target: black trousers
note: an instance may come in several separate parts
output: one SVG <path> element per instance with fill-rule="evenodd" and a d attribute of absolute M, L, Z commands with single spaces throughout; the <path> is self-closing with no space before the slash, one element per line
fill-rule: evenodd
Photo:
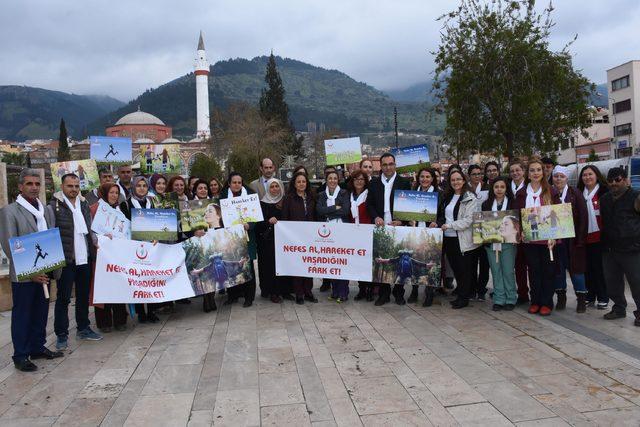
<path fill-rule="evenodd" d="M 628 281 L 632 296 L 636 305 L 636 310 L 640 310 L 640 253 L 636 252 L 629 253 L 611 252 L 603 252 L 603 263 L 608 295 L 614 303 L 612 310 L 618 312 L 625 312 L 627 305 L 625 294 L 625 284 L 624 277 Z"/>
<path fill-rule="evenodd" d="M 273 240 L 258 239 L 257 250 L 258 248 L 258 267 L 259 285 L 261 293 L 266 296 L 278 295 L 283 295 L 287 293 L 285 287 L 285 281 L 280 277 L 276 275 L 275 264 L 275 248 Z"/>
<path fill-rule="evenodd" d="M 471 269 L 470 273 L 471 287 L 471 292 L 480 295 L 486 294 L 489 277 L 489 270 L 490 270 L 485 247 L 481 246 L 470 252 Z"/>
<path fill-rule="evenodd" d="M 14 351 L 13 358 L 14 361 L 21 361 L 26 359 L 31 355 L 43 352 L 45 348 L 46 338 L 46 327 L 48 316 L 49 301 L 45 298 L 42 284 L 34 282 L 12 282 L 12 297 L 13 305 L 11 315 L 11 334 Z"/>
<path fill-rule="evenodd" d="M 125 325 L 127 321 L 127 310 L 125 304 L 104 304 L 104 308 L 94 307 L 97 328 L 102 328 L 116 326 Z"/>
<path fill-rule="evenodd" d="M 256 287 L 256 277 L 255 270 L 253 264 L 253 260 L 249 260 L 252 277 L 252 279 L 242 284 L 231 287 L 227 289 L 227 294 L 229 298 L 236 299 L 242 297 L 246 301 L 244 302 L 253 301 L 255 297 Z"/>
<path fill-rule="evenodd" d="M 63 267 L 61 276 L 57 283 L 57 297 L 55 303 L 55 309 L 54 328 L 56 336 L 68 336 L 69 319 L 68 310 L 73 287 L 75 284 L 75 316 L 78 332 L 85 329 L 90 326 L 89 316 L 89 300 L 91 276 L 92 269 L 90 265 L 86 264 L 78 266 L 73 264 Z"/>
<path fill-rule="evenodd" d="M 588 243 L 586 246 L 586 259 L 587 261 L 585 275 L 585 282 L 587 289 L 587 300 L 590 301 L 608 303 L 609 299 L 607 293 L 607 289 L 604 275 L 602 253 L 602 244 L 598 242 L 596 243 Z"/>
<path fill-rule="evenodd" d="M 461 252 L 458 238 L 445 236 L 443 242 L 443 249 L 454 273 L 454 276 L 457 283 L 457 288 L 458 299 L 464 300 L 468 300 L 475 289 L 472 289 L 472 281 L 471 277 L 473 270 L 472 270 L 474 259 L 473 251 L 470 251 L 465 254 Z"/>
<path fill-rule="evenodd" d="M 553 308 L 553 298 L 555 291 L 555 285 L 554 281 L 555 275 L 555 261 L 551 261 L 550 257 L 550 253 L 547 245 L 537 244 L 525 244 L 524 247 L 526 260 L 528 268 L 531 299 L 531 304 Z M 557 258 L 554 247 L 554 259 Z"/>

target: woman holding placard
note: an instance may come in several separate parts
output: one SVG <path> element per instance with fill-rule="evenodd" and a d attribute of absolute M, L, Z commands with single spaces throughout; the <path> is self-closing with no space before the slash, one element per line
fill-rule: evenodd
<path fill-rule="evenodd" d="M 186 193 L 186 188 L 187 186 L 186 181 L 183 177 L 179 175 L 174 175 L 176 176 L 171 177 L 168 184 L 169 192 L 172 192 L 176 194 L 179 201 L 188 201 L 189 199 Z"/>
<path fill-rule="evenodd" d="M 339 174 L 335 171 L 329 171 L 326 176 L 326 186 L 324 191 L 319 192 L 316 207 L 317 216 L 320 221 L 333 222 L 348 222 L 350 210 L 350 196 L 347 190 L 339 188 Z M 349 280 L 330 279 L 332 292 L 328 300 L 334 300 L 338 303 L 348 300 L 349 286 Z"/>
<path fill-rule="evenodd" d="M 505 310 L 510 311 L 514 309 L 517 298 L 515 275 L 514 269 L 516 253 L 516 243 L 491 243 L 485 245 L 486 257 L 490 267 L 493 280 L 493 311 Z M 499 212 L 513 209 L 514 198 L 509 184 L 506 178 L 499 177 L 490 182 L 488 198 L 482 205 L 482 212 Z M 513 242 L 520 224 L 517 217 L 505 216 L 500 226 L 500 234 L 506 242 L 507 238 Z"/>
<path fill-rule="evenodd" d="M 315 202 L 308 178 L 305 172 L 301 171 L 294 174 L 289 184 L 288 190 L 283 202 L 282 220 L 289 221 L 314 221 L 315 217 Z M 296 304 L 304 304 L 305 300 L 315 303 L 319 302 L 312 292 L 313 282 L 312 278 L 300 277 L 291 277 L 291 281 L 296 298 Z"/>
<path fill-rule="evenodd" d="M 479 246 L 473 243 L 472 227 L 473 213 L 479 211 L 480 203 L 472 191 L 464 174 L 455 169 L 449 176 L 449 184 L 443 198 L 445 222 L 441 227 L 444 233 L 443 240 L 443 249 L 453 270 L 457 285 L 457 299 L 451 302 L 452 308 L 459 309 L 468 306 L 470 295 L 473 291 L 471 287 L 472 283 L 474 252 Z"/>
<path fill-rule="evenodd" d="M 438 200 L 437 217 L 436 221 L 427 223 L 422 221 L 414 223 L 415 226 L 422 227 L 436 228 L 444 222 L 442 202 L 442 195 L 438 188 L 436 173 L 434 169 L 425 167 L 418 170 L 417 178 L 416 191 L 427 192 L 432 192 L 438 194 Z M 442 281 L 439 277 L 436 283 L 427 283 L 425 287 L 425 299 L 423 303 L 423 307 L 428 307 L 432 305 L 435 291 L 436 288 L 440 288 Z M 409 303 L 417 303 L 419 286 L 413 283 L 411 293 L 407 301 Z"/>
<path fill-rule="evenodd" d="M 554 249 L 557 242 L 552 239 L 539 241 L 532 241 L 524 244 L 524 251 L 529 273 L 529 278 L 531 293 L 531 302 L 528 312 L 532 314 L 539 314 L 546 317 L 551 314 L 553 307 L 554 284 L 555 272 Z M 539 158 L 533 157 L 528 164 L 528 184 L 516 193 L 514 207 L 518 209 L 537 207 L 561 203 L 558 194 L 550 185 L 548 181 L 544 176 L 544 165 Z"/>
<path fill-rule="evenodd" d="M 373 221 L 368 212 L 367 207 L 367 200 L 370 177 L 364 169 L 356 169 L 351 175 L 351 179 L 348 186 L 350 197 L 349 222 L 357 224 L 372 224 Z M 371 282 L 359 281 L 358 284 L 359 290 L 358 294 L 353 299 L 357 301 L 364 299 L 370 302 L 374 300 L 373 289 L 373 285 Z M 367 160 L 363 160 L 360 164 L 364 162 L 371 162 Z"/>

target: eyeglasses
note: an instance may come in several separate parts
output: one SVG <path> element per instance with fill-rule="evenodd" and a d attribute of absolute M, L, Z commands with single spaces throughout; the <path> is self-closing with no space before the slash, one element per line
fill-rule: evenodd
<path fill-rule="evenodd" d="M 614 179 L 608 178 L 607 181 L 609 183 L 613 183 L 615 181 L 617 183 L 619 183 L 624 180 L 624 178 L 619 176 Z"/>
<path fill-rule="evenodd" d="M 365 181 L 365 178 L 361 177 L 357 178 L 355 178 L 354 181 Z"/>
<path fill-rule="evenodd" d="M 478 173 L 471 173 L 470 176 L 480 176 L 484 175 L 480 172 Z"/>

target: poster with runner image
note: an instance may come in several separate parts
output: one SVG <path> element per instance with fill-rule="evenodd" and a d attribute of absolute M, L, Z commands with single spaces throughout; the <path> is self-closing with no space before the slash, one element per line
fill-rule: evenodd
<path fill-rule="evenodd" d="M 141 241 L 154 241 L 173 242 L 177 240 L 178 226 L 177 211 L 170 209 L 138 209 L 134 208 L 131 212 L 131 239 Z"/>
<path fill-rule="evenodd" d="M 436 287 L 440 287 L 441 263 L 443 232 L 438 228 L 384 226 L 375 228 L 373 232 L 373 248 L 372 281 L 376 283 L 384 283 L 406 285 L 422 285 Z"/>
<path fill-rule="evenodd" d="M 95 160 L 97 163 L 108 164 L 130 164 L 132 160 L 132 143 L 131 138 L 123 137 L 93 136 L 89 136 L 90 148 L 90 158 Z"/>
<path fill-rule="evenodd" d="M 18 281 L 25 281 L 34 276 L 50 272 L 63 267 L 66 265 L 59 229 L 54 228 L 48 230 L 17 237 L 10 238 L 9 241 L 11 256 L 11 260 L 15 270 L 16 276 Z"/>
<path fill-rule="evenodd" d="M 205 230 L 213 229 L 222 227 L 222 215 L 220 206 L 211 199 L 206 200 L 179 201 L 180 215 L 180 219 L 183 232 L 187 232 L 200 229 Z"/>
<path fill-rule="evenodd" d="M 573 219 L 572 207 L 570 203 L 565 203 L 520 209 L 523 238 L 524 242 L 545 241 L 551 239 L 556 239 L 571 238 L 575 237 L 575 231 Z"/>
<path fill-rule="evenodd" d="M 505 211 L 490 211 L 474 212 L 473 217 L 472 229 L 473 231 L 473 242 L 476 244 L 501 243 L 519 243 L 521 238 L 521 228 L 519 210 L 507 210 Z"/>
<path fill-rule="evenodd" d="M 426 192 L 406 190 L 396 190 L 394 193 L 394 200 L 393 219 L 403 221 L 435 222 L 437 217 L 438 197 L 438 192 Z"/>
<path fill-rule="evenodd" d="M 86 160 L 73 161 L 69 161 L 53 163 L 50 166 L 55 191 L 61 191 L 61 178 L 67 174 L 72 173 L 78 176 L 80 181 L 80 190 L 84 192 L 92 190 L 99 186 L 99 176 L 97 168 L 96 161 L 92 159 L 84 159 Z"/>

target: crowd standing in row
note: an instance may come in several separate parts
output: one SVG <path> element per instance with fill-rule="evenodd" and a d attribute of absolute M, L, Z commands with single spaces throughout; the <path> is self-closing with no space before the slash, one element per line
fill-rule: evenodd
<path fill-rule="evenodd" d="M 19 179 L 19 197 L 0 212 L 0 241 L 5 252 L 10 255 L 9 238 L 59 227 L 67 266 L 60 270 L 19 282 L 11 265 L 13 304 L 11 328 L 16 368 L 26 372 L 38 369 L 31 360 L 59 358 L 68 346 L 69 327 L 68 306 L 74 284 L 77 339 L 101 341 L 102 335 L 90 329 L 89 310 L 98 240 L 90 227 L 100 199 L 130 218 L 132 209 L 154 208 L 154 197 L 174 193 L 179 201 L 230 198 L 258 193 L 265 220 L 245 225 L 248 236 L 253 280 L 227 289 L 225 304 L 232 304 L 242 298 L 244 307 L 252 306 L 257 288 L 253 260 L 258 260 L 260 295 L 276 304 L 288 299 L 300 304 L 317 302 L 311 278 L 276 276 L 274 230 L 277 221 L 317 221 L 438 228 L 443 230 L 442 276 L 426 285 L 423 307 L 431 306 L 436 296 L 453 289 L 452 309 L 468 307 L 470 300 L 486 301 L 487 285 L 491 271 L 493 310 L 513 310 L 516 305 L 529 303 L 528 313 L 546 316 L 566 307 L 567 270 L 577 297 L 577 313 L 584 313 L 588 307 L 607 309 L 610 298 L 614 304 L 604 319 L 626 317 L 625 277 L 636 305 L 635 326 L 640 324 L 640 193 L 630 188 L 626 170 L 616 167 L 609 170 L 606 181 L 596 166 L 591 165 L 581 168 L 576 188 L 568 186 L 569 170 L 546 159 L 512 160 L 508 166 L 508 176 L 501 176 L 498 162 L 469 166 L 465 172 L 459 165 L 451 165 L 443 176 L 440 167 L 420 169 L 413 182 L 397 173 L 394 155 L 387 153 L 381 156 L 381 174 L 374 178 L 372 161 L 366 159 L 341 182 L 337 168 L 326 166 L 324 183 L 314 192 L 306 169 L 301 165 L 294 172 L 287 187 L 274 176 L 276 169 L 272 159 L 262 159 L 259 178 L 246 185 L 241 175 L 233 171 L 224 184 L 214 178 L 207 182 L 197 177 L 134 176 L 130 166 L 119 166 L 117 182 L 109 169 L 100 170 L 100 186 L 82 197 L 78 175 L 63 175 L 61 188 L 46 206 L 37 198 L 42 184 L 37 170 L 23 169 Z M 571 203 L 576 236 L 570 239 L 479 245 L 473 242 L 472 224 L 474 212 L 519 209 L 562 203 Z M 393 219 L 394 191 L 410 189 L 438 194 L 437 220 L 430 222 L 403 222 Z M 395 304 L 406 305 L 404 284 L 359 282 L 355 300 L 374 301 L 378 307 L 394 298 Z M 126 304 L 95 304 L 96 325 L 101 333 L 126 330 L 128 315 Z M 43 289 L 54 278 L 57 282 L 54 321 L 56 351 L 45 348 L 48 305 Z M 174 301 L 156 304 L 135 304 L 138 323 L 157 322 L 159 314 L 172 312 Z M 328 299 L 341 304 L 349 299 L 349 280 L 324 280 L 320 292 L 332 290 Z M 201 296 L 205 313 L 217 308 L 213 292 Z M 205 229 L 179 233 L 179 240 L 204 236 Z M 503 228 L 517 230 L 517 218 L 505 217 Z M 418 285 L 412 284 L 408 303 L 418 302 Z M 217 210 L 214 219 L 218 227 L 224 226 Z M 190 304 L 186 298 L 175 303 Z"/>

